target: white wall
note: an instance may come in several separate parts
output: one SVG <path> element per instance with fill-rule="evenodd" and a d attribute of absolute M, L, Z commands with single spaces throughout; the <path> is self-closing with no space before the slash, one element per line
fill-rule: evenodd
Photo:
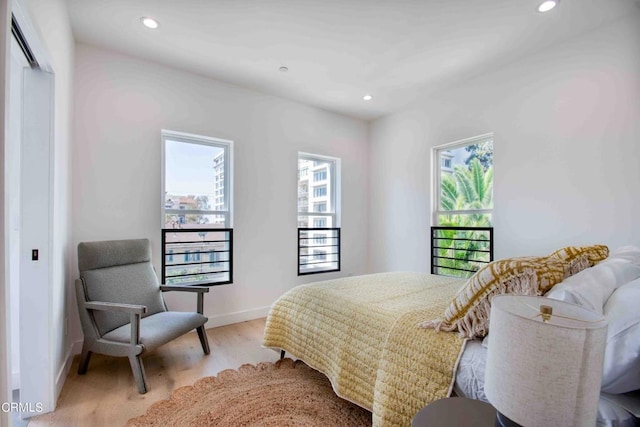
<path fill-rule="evenodd" d="M 234 284 L 212 287 L 205 300 L 205 314 L 213 318 L 206 327 L 264 316 L 269 305 L 284 292 L 299 283 L 366 272 L 367 246 L 368 162 L 367 123 L 275 97 L 243 89 L 185 72 L 79 43 L 76 47 L 74 136 L 73 155 L 73 246 L 82 241 L 146 237 L 151 240 L 156 270 L 160 270 L 160 195 L 161 128 L 234 140 Z M 343 247 L 342 272 L 297 278 L 297 249 L 296 214 L 297 192 L 297 151 L 338 157 L 342 159 L 342 225 Z M 195 309 L 195 295 L 164 294 L 171 309 Z"/>
<path fill-rule="evenodd" d="M 65 0 L 25 0 L 26 5 L 43 42 L 55 74 L 54 89 L 55 93 L 54 116 L 53 168 L 54 172 L 53 181 L 53 249 L 51 260 L 53 266 L 51 313 L 51 330 L 53 345 L 53 363 L 56 386 L 56 397 L 62 388 L 69 366 L 72 344 L 71 335 L 67 333 L 65 325 L 67 316 L 78 316 L 73 297 L 72 288 L 75 269 L 69 261 L 71 231 L 70 227 L 71 215 L 70 152 L 72 131 L 71 126 L 72 120 L 74 43 Z"/>
<path fill-rule="evenodd" d="M 602 243 L 614 248 L 624 244 L 640 244 L 640 199 L 638 192 L 640 172 L 640 12 L 617 22 L 540 52 L 492 73 L 479 77 L 433 95 L 398 113 L 375 121 L 371 129 L 371 168 L 370 271 L 407 270 L 429 271 L 429 241 L 431 180 L 430 171 L 431 147 L 488 132 L 494 132 L 494 216 L 496 257 L 544 254 L 564 245 Z"/>

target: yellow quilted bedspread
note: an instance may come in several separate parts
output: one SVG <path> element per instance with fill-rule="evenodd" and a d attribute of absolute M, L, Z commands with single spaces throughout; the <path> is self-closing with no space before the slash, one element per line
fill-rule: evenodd
<path fill-rule="evenodd" d="M 421 408 L 431 401 L 448 396 L 451 392 L 457 364 L 466 342 L 454 332 L 439 332 L 418 327 L 419 322 L 440 317 L 460 287 L 464 284 L 464 280 L 421 273 L 403 273 L 374 274 L 327 281 L 298 286 L 285 294 L 273 304 L 267 319 L 263 341 L 265 347 L 283 349 L 327 375 L 339 396 L 372 411 L 374 426 L 409 426 L 412 418 Z"/>

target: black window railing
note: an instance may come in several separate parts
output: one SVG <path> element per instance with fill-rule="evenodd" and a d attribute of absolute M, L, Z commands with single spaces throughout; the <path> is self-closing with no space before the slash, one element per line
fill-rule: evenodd
<path fill-rule="evenodd" d="M 494 260 L 493 237 L 493 227 L 465 227 L 433 226 L 431 230 L 431 274 L 461 277 L 469 277 L 483 266 Z"/>
<path fill-rule="evenodd" d="M 298 228 L 298 275 L 304 275 L 340 271 L 341 254 L 341 247 L 340 228 Z"/>
<path fill-rule="evenodd" d="M 233 229 L 223 228 L 187 228 L 185 229 L 162 229 L 162 283 L 168 285 L 174 284 L 189 285 L 204 285 L 209 286 L 233 283 Z"/>

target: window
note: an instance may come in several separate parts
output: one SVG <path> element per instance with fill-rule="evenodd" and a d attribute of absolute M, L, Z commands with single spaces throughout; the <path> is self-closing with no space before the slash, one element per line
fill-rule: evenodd
<path fill-rule="evenodd" d="M 314 218 L 313 221 L 313 228 L 323 228 L 327 227 L 326 220 L 326 218 Z"/>
<path fill-rule="evenodd" d="M 225 252 L 221 252 L 211 251 L 213 252 L 209 252 L 210 267 L 223 267 L 224 265 L 224 261 L 228 261 L 225 258 Z"/>
<path fill-rule="evenodd" d="M 468 277 L 481 266 L 492 260 L 493 248 L 493 230 L 492 225 L 493 203 L 493 134 L 486 134 L 434 148 L 433 188 L 432 251 L 432 273 Z"/>
<path fill-rule="evenodd" d="M 298 275 L 309 274 L 340 270 L 340 231 L 339 226 L 340 160 L 335 158 L 299 153 L 298 162 L 298 209 Z"/>
<path fill-rule="evenodd" d="M 313 208 L 313 212 L 317 212 L 319 213 L 326 212 L 327 208 L 327 206 L 326 202 L 322 202 L 318 203 L 314 203 Z"/>
<path fill-rule="evenodd" d="M 162 223 L 164 228 L 231 228 L 231 188 L 232 184 L 231 175 L 232 141 L 162 130 L 162 139 L 164 147 L 163 154 L 163 190 Z"/>
<path fill-rule="evenodd" d="M 327 179 L 327 173 L 326 169 L 323 170 L 314 172 L 314 182 L 323 181 Z"/>
<path fill-rule="evenodd" d="M 232 283 L 233 265 L 232 194 L 232 141 L 171 131 L 162 130 L 162 200 L 161 211 L 163 228 L 162 233 L 162 248 L 163 252 L 162 279 L 165 284 L 211 285 Z"/>
<path fill-rule="evenodd" d="M 190 251 L 189 250 L 185 250 L 184 259 L 185 263 L 192 262 L 196 262 L 200 261 L 200 253 L 198 252 L 190 253 Z"/>
<path fill-rule="evenodd" d="M 433 221 L 435 225 L 443 225 L 477 227 L 483 227 L 490 226 L 493 207 L 493 134 L 488 134 L 434 148 L 435 162 L 434 193 L 435 197 L 434 216 Z"/>
<path fill-rule="evenodd" d="M 313 192 L 313 196 L 317 198 L 320 197 L 326 196 L 327 194 L 327 186 L 325 185 L 321 186 L 314 187 Z"/>
<path fill-rule="evenodd" d="M 323 250 L 314 250 L 313 253 L 313 260 L 317 261 L 320 260 L 326 260 L 327 254 L 327 252 Z"/>
<path fill-rule="evenodd" d="M 314 233 L 314 238 L 313 240 L 314 244 L 318 245 L 322 245 L 326 244 L 327 240 L 327 235 L 325 234 L 318 233 Z"/>

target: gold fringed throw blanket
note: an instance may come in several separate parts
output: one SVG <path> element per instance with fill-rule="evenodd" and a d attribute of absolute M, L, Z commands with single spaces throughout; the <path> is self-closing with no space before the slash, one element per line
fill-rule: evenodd
<path fill-rule="evenodd" d="M 273 304 L 266 322 L 263 345 L 270 348 L 283 349 L 326 375 L 330 380 L 337 395 L 373 411 L 373 426 L 409 426 L 413 416 L 427 403 L 450 395 L 459 358 L 464 348 L 465 340 L 455 332 L 439 332 L 417 326 L 422 321 L 439 317 L 466 280 L 420 273 L 408 273 L 404 272 L 367 275 L 301 285 L 289 291 Z"/>

